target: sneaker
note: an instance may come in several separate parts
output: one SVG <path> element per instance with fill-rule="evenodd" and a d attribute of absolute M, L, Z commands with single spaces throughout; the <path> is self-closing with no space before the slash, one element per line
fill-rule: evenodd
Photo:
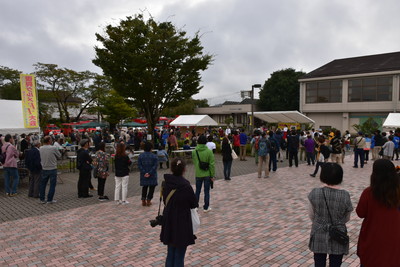
<path fill-rule="evenodd" d="M 104 197 L 104 196 L 102 196 L 97 199 L 100 201 L 106 201 L 109 199 Z"/>
<path fill-rule="evenodd" d="M 125 205 L 130 203 L 127 201 L 122 201 L 122 203 L 120 204 Z"/>
<path fill-rule="evenodd" d="M 48 204 L 52 204 L 57 202 L 57 200 L 53 200 L 51 201 L 47 201 Z"/>
<path fill-rule="evenodd" d="M 107 196 L 103 196 L 104 199 L 109 200 L 109 197 Z"/>
<path fill-rule="evenodd" d="M 97 191 L 97 188 L 90 188 L 90 190 L 95 191 Z"/>
<path fill-rule="evenodd" d="M 42 204 L 46 204 L 47 202 L 43 200 L 42 200 L 38 203 Z"/>
<path fill-rule="evenodd" d="M 206 213 L 211 211 L 212 210 L 210 206 L 208 209 L 204 209 L 205 214 Z"/>
<path fill-rule="evenodd" d="M 6 196 L 10 196 L 10 193 L 6 193 Z"/>
<path fill-rule="evenodd" d="M 8 195 L 11 197 L 13 197 L 18 195 L 18 193 L 12 193 Z"/>
<path fill-rule="evenodd" d="M 268 176 L 263 177 L 265 178 L 269 178 L 269 174 Z"/>
<path fill-rule="evenodd" d="M 122 203 L 123 202 L 119 200 L 115 200 L 116 205 L 118 205 Z"/>
<path fill-rule="evenodd" d="M 316 177 L 316 175 L 314 174 L 310 174 L 311 177 Z"/>

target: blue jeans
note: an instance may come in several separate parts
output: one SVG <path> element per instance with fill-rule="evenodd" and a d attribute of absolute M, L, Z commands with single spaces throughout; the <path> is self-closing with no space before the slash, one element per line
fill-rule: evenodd
<path fill-rule="evenodd" d="M 223 161 L 223 171 L 224 177 L 225 179 L 230 178 L 231 170 L 231 168 L 233 160 L 229 160 L 231 161 Z"/>
<path fill-rule="evenodd" d="M 271 172 L 271 163 L 272 165 L 272 171 L 276 171 L 277 169 L 277 152 L 269 152 L 270 157 L 269 158 L 269 169 Z"/>
<path fill-rule="evenodd" d="M 315 163 L 314 153 L 312 152 L 306 152 L 307 164 L 310 165 L 312 161 L 313 166 Z"/>
<path fill-rule="evenodd" d="M 183 267 L 184 265 L 184 259 L 187 247 L 181 247 L 181 248 L 170 246 L 172 245 L 168 245 L 168 249 L 165 267 Z"/>
<path fill-rule="evenodd" d="M 314 253 L 314 257 L 315 267 L 325 267 L 326 265 L 326 260 L 327 254 L 319 253 Z M 343 254 L 339 255 L 337 255 L 329 254 L 329 266 L 332 267 L 340 267 L 342 263 Z"/>
<path fill-rule="evenodd" d="M 209 206 L 210 196 L 210 181 L 211 181 L 210 177 L 196 177 L 196 197 L 198 202 L 199 202 L 201 190 L 203 182 L 204 180 L 204 207 L 203 205 L 204 210 L 207 210 Z"/>
<path fill-rule="evenodd" d="M 19 182 L 19 177 L 18 170 L 17 168 L 9 167 L 4 167 L 4 179 L 5 189 L 6 193 L 10 194 L 14 194 L 17 193 L 17 189 Z M 11 178 L 12 176 L 13 180 L 12 189 L 10 187 Z"/>
<path fill-rule="evenodd" d="M 362 169 L 364 165 L 364 150 L 361 148 L 357 148 L 356 150 L 355 148 L 354 155 L 354 166 L 358 167 L 358 158 L 360 158 L 360 165 Z"/>
<path fill-rule="evenodd" d="M 53 169 L 55 170 L 42 170 L 42 174 L 40 184 L 40 191 L 39 195 L 41 201 L 45 201 L 45 193 L 47 184 L 50 179 L 50 185 L 47 197 L 47 201 L 50 202 L 52 201 L 55 193 L 55 189 L 57 181 L 57 169 Z"/>

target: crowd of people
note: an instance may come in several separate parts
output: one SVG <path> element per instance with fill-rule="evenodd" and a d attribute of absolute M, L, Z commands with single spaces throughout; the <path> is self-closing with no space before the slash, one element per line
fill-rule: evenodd
<path fill-rule="evenodd" d="M 23 164 L 29 171 L 29 197 L 39 198 L 41 204 L 57 202 L 54 197 L 57 180 L 57 165 L 68 145 L 80 146 L 76 152 L 79 175 L 77 189 L 79 198 L 93 197 L 90 192 L 97 189 L 99 201 L 109 200 L 104 191 L 106 181 L 110 173 L 110 156 L 114 157 L 115 171 L 115 186 L 114 199 L 117 204 L 128 204 L 127 198 L 130 169 L 133 159 L 134 151 L 143 150 L 136 159 L 142 189 L 141 205 L 146 207 L 151 206 L 155 189 L 158 184 L 158 169 L 163 167 L 164 161 L 167 168 L 171 167 L 172 174 L 164 174 L 163 199 L 165 205 L 160 240 L 168 246 L 167 266 L 183 266 L 186 249 L 188 245 L 194 244 L 196 238 L 191 227 L 191 210 L 197 210 L 201 201 L 204 213 L 211 211 L 210 198 L 210 190 L 215 180 L 215 154 L 218 149 L 222 156 L 224 180 L 230 181 L 233 160 L 247 161 L 249 154 L 253 155 L 257 167 L 257 178 L 268 178 L 271 172 L 277 172 L 278 163 L 288 159 L 288 167 L 297 167 L 302 160 L 316 169 L 309 175 L 315 178 L 321 168 L 320 179 L 324 186 L 312 190 L 308 196 L 310 204 L 309 213 L 312 224 L 309 247 L 314 254 L 315 266 L 325 266 L 327 254 L 331 266 L 341 266 L 343 255 L 348 253 L 349 247 L 348 242 L 343 244 L 331 238 L 330 228 L 347 233 L 346 224 L 353 209 L 349 193 L 339 187 L 343 179 L 343 170 L 341 166 L 344 162 L 345 156 L 353 147 L 354 159 L 353 168 L 362 168 L 370 161 L 374 161 L 370 187 L 364 190 L 356 209 L 357 215 L 364 219 L 361 229 L 357 251 L 363 266 L 393 266 L 399 262 L 398 256 L 400 233 L 396 228 L 400 220 L 400 180 L 392 160 L 398 160 L 400 132 L 381 133 L 378 129 L 371 137 L 359 131 L 353 139 L 347 130 L 343 135 L 338 130 L 324 135 L 321 130 L 300 131 L 295 129 L 273 130 L 258 129 L 248 135 L 244 129 L 226 129 L 216 128 L 206 130 L 200 134 L 187 130 L 183 135 L 179 129 L 156 131 L 152 137 L 144 130 L 97 131 L 90 133 L 73 132 L 68 136 L 44 136 L 41 141 L 38 135 L 22 135 L 16 138 L 8 134 L 1 138 L 1 152 L 6 156 L 3 164 L 6 196 L 12 197 L 17 195 L 19 176 L 18 168 Z M 195 191 L 184 177 L 186 162 L 181 158 L 174 158 L 170 164 L 171 153 L 178 149 L 182 140 L 184 149 L 189 150 L 195 171 Z M 94 188 L 91 182 L 92 176 L 98 179 L 98 188 Z M 204 190 L 204 201 L 199 197 Z M 46 188 L 50 180 L 50 185 L 46 196 Z M 376 219 L 376 215 L 385 220 Z M 107 153 L 107 147 L 112 148 Z"/>

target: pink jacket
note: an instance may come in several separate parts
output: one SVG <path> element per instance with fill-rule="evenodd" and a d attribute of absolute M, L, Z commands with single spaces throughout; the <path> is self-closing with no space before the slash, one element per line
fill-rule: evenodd
<path fill-rule="evenodd" d="M 4 164 L 3 163 L 3 167 L 8 167 L 17 168 L 17 159 L 19 155 L 19 154 L 15 146 L 8 142 L 2 146 L 2 152 L 3 154 L 7 147 L 6 158 L 6 160 Z"/>

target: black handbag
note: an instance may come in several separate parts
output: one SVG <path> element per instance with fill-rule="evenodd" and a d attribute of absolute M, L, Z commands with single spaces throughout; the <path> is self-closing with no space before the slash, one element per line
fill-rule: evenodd
<path fill-rule="evenodd" d="M 345 232 L 339 229 L 334 225 L 333 226 L 333 221 L 330 212 L 327 202 L 324 189 L 322 189 L 326 205 L 330 219 L 331 224 L 329 228 L 329 235 L 331 239 L 343 245 L 348 245 L 349 243 L 349 237 L 347 234 L 347 232 Z"/>
<path fill-rule="evenodd" d="M 199 161 L 199 165 L 200 169 L 205 170 L 205 171 L 209 170 L 209 164 L 210 163 L 201 161 L 197 150 L 196 149 L 196 153 Z"/>

